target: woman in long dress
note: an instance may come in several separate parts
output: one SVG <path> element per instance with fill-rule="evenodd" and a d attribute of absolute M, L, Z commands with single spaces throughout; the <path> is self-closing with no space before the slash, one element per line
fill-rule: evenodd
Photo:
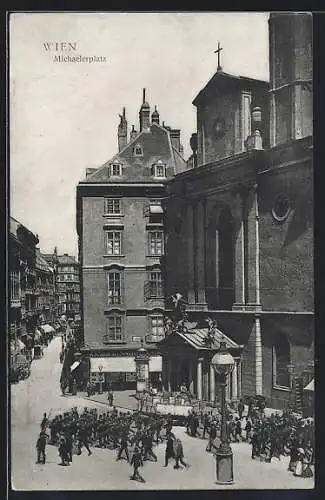
<path fill-rule="evenodd" d="M 298 453 L 298 458 L 294 473 L 294 475 L 298 477 L 302 477 L 303 467 L 303 461 L 305 453 L 303 449 L 302 448 L 299 448 L 297 449 Z"/>

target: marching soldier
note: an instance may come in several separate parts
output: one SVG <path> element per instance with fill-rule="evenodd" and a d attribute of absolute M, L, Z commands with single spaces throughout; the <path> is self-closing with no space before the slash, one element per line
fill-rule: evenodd
<path fill-rule="evenodd" d="M 140 475 L 139 470 L 139 468 L 143 466 L 143 462 L 140 449 L 137 447 L 135 447 L 133 456 L 132 457 L 131 461 L 131 465 L 133 465 L 133 475 L 131 476 L 131 480 L 139 480 L 144 483 L 146 483 L 145 482 L 144 478 Z"/>

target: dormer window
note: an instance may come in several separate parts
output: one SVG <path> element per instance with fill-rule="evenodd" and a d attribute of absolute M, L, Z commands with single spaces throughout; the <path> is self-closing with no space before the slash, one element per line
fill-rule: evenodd
<path fill-rule="evenodd" d="M 122 165 L 119 163 L 114 163 L 110 165 L 110 175 L 113 177 L 118 177 L 122 175 Z"/>
<path fill-rule="evenodd" d="M 134 148 L 134 156 L 143 156 L 143 149 L 141 145 L 137 144 Z"/>
<path fill-rule="evenodd" d="M 165 165 L 160 161 L 153 165 L 152 172 L 154 177 L 159 178 L 166 178 L 166 165 Z"/>

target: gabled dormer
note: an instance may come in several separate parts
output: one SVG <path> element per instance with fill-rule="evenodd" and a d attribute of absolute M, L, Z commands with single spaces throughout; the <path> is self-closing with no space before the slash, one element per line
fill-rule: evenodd
<path fill-rule="evenodd" d="M 121 163 L 117 161 L 114 161 L 109 164 L 109 177 L 114 178 L 114 177 L 118 178 L 122 177 L 123 173 L 123 168 L 122 163 Z"/>

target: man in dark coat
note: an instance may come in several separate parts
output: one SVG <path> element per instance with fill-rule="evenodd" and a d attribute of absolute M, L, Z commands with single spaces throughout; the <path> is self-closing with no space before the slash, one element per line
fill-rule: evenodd
<path fill-rule="evenodd" d="M 70 429 L 67 429 L 65 433 L 66 447 L 67 460 L 70 462 L 72 462 L 72 457 L 73 441 L 71 431 Z"/>
<path fill-rule="evenodd" d="M 165 462 L 164 467 L 167 467 L 168 465 L 169 459 L 174 457 L 174 442 L 175 436 L 170 432 L 169 432 L 166 437 L 166 443 L 165 458 Z"/>
<path fill-rule="evenodd" d="M 145 433 L 143 441 L 144 453 L 144 460 L 150 459 L 152 457 L 156 463 L 157 461 L 157 457 L 153 451 L 153 436 L 149 430 Z"/>
<path fill-rule="evenodd" d="M 210 428 L 208 446 L 207 444 L 206 450 L 207 452 L 211 452 L 212 450 L 211 451 L 215 438 L 216 440 L 217 434 L 217 429 L 215 425 L 213 424 L 211 424 Z"/>
<path fill-rule="evenodd" d="M 37 462 L 35 463 L 41 463 L 45 464 L 46 458 L 45 450 L 46 446 L 47 439 L 49 438 L 48 434 L 47 434 L 42 430 L 39 435 L 36 445 L 37 453 Z"/>
<path fill-rule="evenodd" d="M 80 423 L 78 433 L 79 450 L 79 454 L 81 454 L 81 450 L 82 446 L 85 446 L 86 449 L 88 452 L 89 457 L 92 453 L 89 447 L 88 438 L 88 434 L 87 429 L 85 423 Z"/>
<path fill-rule="evenodd" d="M 183 447 L 182 443 L 180 439 L 176 439 L 174 443 L 174 450 L 175 462 L 174 469 L 178 469 L 180 468 L 179 463 L 180 463 L 187 468 L 189 468 L 189 464 L 187 464 L 184 460 L 184 456 Z"/>
<path fill-rule="evenodd" d="M 128 462 L 130 461 L 128 449 L 128 441 L 129 437 L 128 430 L 126 429 L 124 430 L 123 430 L 120 442 L 120 447 L 116 461 L 121 460 L 123 451 L 125 452 L 126 458 Z"/>

